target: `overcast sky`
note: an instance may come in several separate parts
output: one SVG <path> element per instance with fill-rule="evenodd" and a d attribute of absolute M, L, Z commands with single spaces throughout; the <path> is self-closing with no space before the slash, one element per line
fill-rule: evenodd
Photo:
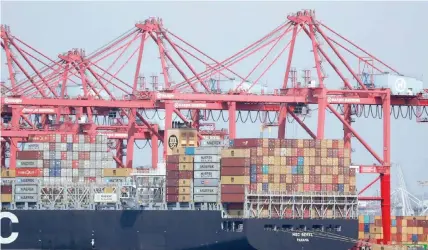
<path fill-rule="evenodd" d="M 14 35 L 53 58 L 71 48 L 84 48 L 88 52 L 93 51 L 133 27 L 136 21 L 145 19 L 150 16 L 162 17 L 167 28 L 208 54 L 219 60 L 226 58 L 245 46 L 258 39 L 286 20 L 286 14 L 305 8 L 315 9 L 319 20 L 405 74 L 422 77 L 427 81 L 428 69 L 428 29 L 427 2 L 300 2 L 164 2 L 160 3 L 140 2 L 119 3 L 115 2 L 1 2 L 1 23 L 10 25 Z M 392 161 L 400 163 L 405 171 L 405 176 L 409 189 L 414 192 L 421 192 L 421 188 L 416 184 L 417 180 L 428 180 L 428 158 L 426 145 L 428 141 L 427 124 L 417 124 L 414 120 L 402 119 L 392 121 Z M 382 156 L 382 120 L 358 118 L 354 126 L 377 152 Z M 264 79 L 270 89 L 277 88 L 282 80 L 286 61 L 284 56 Z M 353 162 L 368 164 L 375 161 L 355 138 Z M 336 118 L 329 114 L 326 132 L 326 138 L 341 138 L 343 129 Z M 313 67 L 313 60 L 306 56 L 310 53 L 310 47 L 301 48 L 297 45 L 297 49 L 307 57 L 296 56 L 292 65 L 300 69 L 306 67 Z M 238 137 L 258 137 L 260 132 L 259 124 L 246 125 L 245 130 L 239 122 Z M 296 124 L 288 124 L 288 136 L 294 138 L 308 138 L 304 131 Z M 250 66 L 255 65 L 261 57 L 248 60 L 234 67 L 245 75 L 251 70 Z M 331 68 L 326 66 L 329 76 L 325 83 L 331 88 L 340 87 L 340 82 Z M 358 181 L 360 189 L 375 176 L 360 175 Z M 306 120 L 311 128 L 316 129 L 316 112 L 311 118 Z M 142 159 L 141 154 L 136 154 L 135 159 L 136 164 L 147 165 L 148 161 Z M 148 65 L 149 71 L 159 72 L 161 68 Z M 228 127 L 222 122 L 217 128 Z M 358 66 L 356 62 L 351 62 L 355 70 Z M 129 70 L 130 74 L 135 68 L 134 63 Z M 149 154 L 147 147 L 142 153 Z M 334 59 L 338 66 L 341 61 Z M 313 68 L 312 75 L 316 75 Z"/>

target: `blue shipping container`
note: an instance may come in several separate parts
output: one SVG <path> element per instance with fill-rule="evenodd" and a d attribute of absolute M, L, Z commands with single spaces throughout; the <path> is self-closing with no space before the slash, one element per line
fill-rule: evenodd
<path fill-rule="evenodd" d="M 370 216 L 368 215 L 364 215 L 364 222 L 365 224 L 369 224 L 370 222 Z"/>
<path fill-rule="evenodd" d="M 369 233 L 370 231 L 370 225 L 368 224 L 364 224 L 364 231 L 365 233 Z"/>
<path fill-rule="evenodd" d="M 61 175 L 61 169 L 49 169 L 49 176 L 54 177 L 60 177 Z"/>
<path fill-rule="evenodd" d="M 395 227 L 396 227 L 396 219 L 392 219 L 391 222 L 392 226 Z"/>
<path fill-rule="evenodd" d="M 338 188 L 339 192 L 344 192 L 344 184 L 338 184 Z"/>
<path fill-rule="evenodd" d="M 229 142 L 229 146 L 232 147 L 234 146 L 234 140 L 230 140 Z"/>
<path fill-rule="evenodd" d="M 253 174 L 257 174 L 257 166 L 255 165 L 251 165 L 250 169 L 250 173 Z"/>
<path fill-rule="evenodd" d="M 193 147 L 186 147 L 185 150 L 185 154 L 188 155 L 194 155 L 195 153 L 195 148 Z"/>
<path fill-rule="evenodd" d="M 251 174 L 250 178 L 250 182 L 252 183 L 256 183 L 257 181 L 257 174 Z"/>
<path fill-rule="evenodd" d="M 297 174 L 303 174 L 304 172 L 304 167 L 302 166 L 297 166 Z"/>
<path fill-rule="evenodd" d="M 418 235 L 416 234 L 412 234 L 412 242 L 418 242 Z"/>
<path fill-rule="evenodd" d="M 292 166 L 292 174 L 297 174 L 298 173 L 297 166 Z"/>
<path fill-rule="evenodd" d="M 66 148 L 67 146 L 67 151 L 73 151 L 73 144 L 71 143 L 67 143 Z"/>
<path fill-rule="evenodd" d="M 269 174 L 269 166 L 267 165 L 263 165 L 262 168 L 262 174 Z"/>
<path fill-rule="evenodd" d="M 304 164 L 304 157 L 298 157 L 297 160 L 298 165 L 297 163 L 298 166 L 303 166 Z"/>
<path fill-rule="evenodd" d="M 375 217 L 374 216 L 370 216 L 370 222 L 371 224 L 375 223 Z"/>
<path fill-rule="evenodd" d="M 265 192 L 269 191 L 269 188 L 268 183 L 263 183 L 262 186 L 262 191 L 266 191 Z"/>

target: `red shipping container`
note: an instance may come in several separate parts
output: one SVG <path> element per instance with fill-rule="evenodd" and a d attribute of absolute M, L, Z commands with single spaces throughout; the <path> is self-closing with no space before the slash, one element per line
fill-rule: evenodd
<path fill-rule="evenodd" d="M 16 173 L 16 177 L 41 177 L 43 173 L 42 169 L 36 168 L 16 168 L 15 173 Z"/>
<path fill-rule="evenodd" d="M 320 149 L 321 147 L 321 140 L 320 139 L 316 139 L 315 142 L 315 148 Z"/>
<path fill-rule="evenodd" d="M 90 138 L 90 143 L 96 143 L 96 135 L 91 135 Z"/>
<path fill-rule="evenodd" d="M 34 160 L 43 159 L 43 153 L 40 151 L 17 151 L 16 154 L 16 159 L 25 160 Z"/>
<path fill-rule="evenodd" d="M 292 183 L 295 184 L 299 184 L 299 180 L 297 175 L 293 175 L 292 178 Z"/>
<path fill-rule="evenodd" d="M 298 162 L 298 158 L 294 156 L 290 158 L 292 159 L 291 163 L 293 163 L 290 165 L 295 166 L 296 166 Z"/>
<path fill-rule="evenodd" d="M 61 134 L 61 142 L 63 143 L 67 143 L 67 134 Z"/>
<path fill-rule="evenodd" d="M 12 185 L 1 185 L 1 194 L 12 194 Z"/>
<path fill-rule="evenodd" d="M 304 148 L 298 148 L 297 151 L 297 156 L 304 156 Z"/>
<path fill-rule="evenodd" d="M 263 157 L 259 156 L 261 157 L 257 157 L 256 164 L 258 165 L 262 165 L 263 163 Z"/>
<path fill-rule="evenodd" d="M 311 140 L 305 139 L 304 138 L 303 143 L 304 148 L 308 148 L 309 146 L 309 141 Z"/>
<path fill-rule="evenodd" d="M 339 147 L 339 140 L 333 140 L 332 143 L 332 147 L 336 149 Z"/>
<path fill-rule="evenodd" d="M 85 156 L 84 152 L 78 152 L 78 160 L 85 160 Z"/>
<path fill-rule="evenodd" d="M 250 155 L 251 157 L 256 156 L 257 156 L 257 148 L 251 148 L 250 151 Z"/>
<path fill-rule="evenodd" d="M 309 183 L 315 183 L 315 176 L 311 174 L 310 176 L 309 174 Z"/>
<path fill-rule="evenodd" d="M 84 159 L 86 160 L 90 160 L 90 152 L 84 152 Z"/>
<path fill-rule="evenodd" d="M 166 195 L 166 201 L 169 202 L 178 202 L 179 198 L 178 195 Z"/>
<path fill-rule="evenodd" d="M 315 149 L 315 157 L 318 157 L 316 158 L 321 157 L 321 149 Z"/>
<path fill-rule="evenodd" d="M 178 179 L 180 178 L 179 171 L 166 171 L 166 178 L 168 179 L 172 178 L 173 179 Z"/>
<path fill-rule="evenodd" d="M 396 234 L 397 240 L 397 242 L 402 242 L 402 233 L 398 233 Z"/>
<path fill-rule="evenodd" d="M 257 174 L 256 181 L 257 179 L 257 183 L 262 183 L 263 181 L 263 175 L 261 174 Z"/>
<path fill-rule="evenodd" d="M 67 160 L 67 152 L 61 152 L 61 160 Z"/>
<path fill-rule="evenodd" d="M 257 184 L 255 183 L 251 184 L 250 185 L 250 190 L 254 192 L 257 192 Z"/>
<path fill-rule="evenodd" d="M 177 187 L 166 187 L 166 191 L 167 195 L 178 195 L 179 193 L 179 188 Z"/>
<path fill-rule="evenodd" d="M 401 228 L 402 226 L 402 219 L 400 218 L 398 218 L 398 215 L 396 220 L 397 228 Z"/>
<path fill-rule="evenodd" d="M 73 137 L 73 138 L 72 142 L 75 143 L 79 143 L 79 135 L 74 134 Z"/>
<path fill-rule="evenodd" d="M 84 135 L 84 143 L 90 143 L 90 136 L 88 135 Z"/>
<path fill-rule="evenodd" d="M 333 158 L 337 158 L 338 156 L 338 149 L 333 149 L 332 153 L 333 157 Z"/>
<path fill-rule="evenodd" d="M 53 134 L 49 136 L 49 142 L 54 143 L 56 142 L 56 136 L 57 135 Z"/>
<path fill-rule="evenodd" d="M 286 191 L 288 192 L 292 192 L 293 190 L 293 186 L 294 186 L 296 185 L 291 185 L 287 184 L 286 187 Z"/>
<path fill-rule="evenodd" d="M 250 159 L 248 158 L 223 158 L 222 157 L 221 162 L 222 167 L 249 167 L 250 165 Z"/>
<path fill-rule="evenodd" d="M 269 148 L 268 151 L 268 156 L 274 156 L 275 154 L 275 152 L 274 148 Z"/>
<path fill-rule="evenodd" d="M 332 184 L 326 184 L 326 187 L 327 191 L 331 192 L 332 190 Z"/>
<path fill-rule="evenodd" d="M 344 173 L 344 168 L 339 166 L 338 170 L 338 174 L 341 175 L 345 174 Z"/>
<path fill-rule="evenodd" d="M 221 174 L 224 176 L 248 176 L 249 174 L 249 168 L 243 167 L 222 167 L 221 170 Z"/>
<path fill-rule="evenodd" d="M 333 167 L 331 166 L 327 166 L 326 169 L 327 175 L 332 175 L 333 173 Z"/>
<path fill-rule="evenodd" d="M 339 179 L 338 175 L 332 175 L 332 184 L 338 184 L 338 179 Z"/>
<path fill-rule="evenodd" d="M 339 148 L 338 151 L 338 157 L 344 157 L 344 149 Z"/>
<path fill-rule="evenodd" d="M 321 158 L 319 157 L 315 157 L 315 165 L 320 166 L 321 164 Z"/>
<path fill-rule="evenodd" d="M 280 177 L 280 183 L 286 183 L 286 175 L 285 174 L 281 174 Z"/>
<path fill-rule="evenodd" d="M 167 158 L 167 163 L 179 163 L 179 155 L 168 155 Z"/>
<path fill-rule="evenodd" d="M 356 174 L 356 170 L 353 168 L 349 170 L 349 174 L 350 176 L 354 176 Z"/>
<path fill-rule="evenodd" d="M 166 170 L 168 171 L 172 171 L 170 170 L 174 171 L 178 171 L 179 169 L 179 164 L 175 163 L 167 163 L 166 166 Z"/>
<path fill-rule="evenodd" d="M 85 182 L 88 182 L 86 183 L 91 182 L 96 182 L 96 177 L 84 177 Z"/>
<path fill-rule="evenodd" d="M 315 178 L 315 183 L 321 183 L 321 175 L 316 175 Z"/>
<path fill-rule="evenodd" d="M 296 139 L 292 139 L 291 142 L 291 147 L 293 148 L 297 148 L 298 146 L 298 141 Z"/>
<path fill-rule="evenodd" d="M 245 192 L 245 185 L 222 185 L 221 188 L 221 193 L 224 194 L 244 194 Z"/>
<path fill-rule="evenodd" d="M 257 147 L 262 146 L 262 140 L 255 138 L 242 138 L 238 139 L 234 139 L 233 142 L 233 146 L 236 148 L 242 148 Z"/>
<path fill-rule="evenodd" d="M 274 148 L 275 146 L 275 139 L 270 139 L 272 138 L 268 139 L 268 147 L 270 148 Z"/>
<path fill-rule="evenodd" d="M 240 203 L 245 201 L 245 194 L 243 193 L 241 194 L 222 194 L 221 197 L 221 202 L 236 203 Z"/>
<path fill-rule="evenodd" d="M 167 184 L 166 185 L 171 187 L 173 186 L 177 186 L 177 187 L 179 186 L 179 182 L 178 178 L 174 178 L 170 177 L 172 178 L 167 178 L 166 180 Z"/>
<path fill-rule="evenodd" d="M 74 169 L 78 169 L 79 165 L 79 164 L 78 160 L 72 160 L 72 168 Z"/>
<path fill-rule="evenodd" d="M 182 179 L 193 179 L 193 171 L 179 171 L 179 178 Z"/>
<path fill-rule="evenodd" d="M 287 218 L 292 218 L 293 216 L 293 211 L 290 209 L 286 209 L 284 213 L 284 217 Z"/>
<path fill-rule="evenodd" d="M 356 186 L 350 186 L 349 188 L 350 192 L 356 192 Z"/>
<path fill-rule="evenodd" d="M 327 185 L 325 184 L 321 184 L 321 191 L 327 191 Z"/>
<path fill-rule="evenodd" d="M 262 174 L 262 166 L 261 165 L 258 165 L 256 166 L 257 174 Z"/>
<path fill-rule="evenodd" d="M 307 192 L 311 191 L 310 188 L 310 184 L 304 184 L 304 191 Z"/>

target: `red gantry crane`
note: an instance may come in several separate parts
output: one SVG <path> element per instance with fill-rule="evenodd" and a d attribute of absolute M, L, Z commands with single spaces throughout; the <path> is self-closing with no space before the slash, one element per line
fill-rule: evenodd
<path fill-rule="evenodd" d="M 287 16 L 286 21 L 263 37 L 225 60 L 217 61 L 166 29 L 159 18 L 151 18 L 141 23 L 137 23 L 133 29 L 90 55 L 76 49 L 59 56 L 59 60 L 52 60 L 32 49 L 44 59 L 43 68 L 39 70 L 31 63 L 30 58 L 42 62 L 17 44 L 27 45 L 10 34 L 9 30 L 3 25 L 1 35 L 3 48 L 6 54 L 10 85 L 1 85 L 5 95 L 1 98 L 2 110 L 2 148 L 10 147 L 10 169 L 15 167 L 16 142 L 26 140 L 30 134 L 42 134 L 51 133 L 55 126 L 60 126 L 60 132 L 75 134 L 82 131 L 89 134 L 100 132 L 108 133 L 111 139 L 115 139 L 117 152 L 114 157 L 119 167 L 132 167 L 132 156 L 134 141 L 138 139 L 152 139 L 152 163 L 154 168 L 157 163 L 158 140 L 165 141 L 164 131 L 172 127 L 173 113 L 192 127 L 201 128 L 201 110 L 205 111 L 204 122 L 215 111 L 228 111 L 228 132 L 231 139 L 236 138 L 236 122 L 250 119 L 255 110 L 258 119 L 262 112 L 268 115 L 272 112 L 277 114 L 273 122 L 279 126 L 278 138 L 285 138 L 286 119 L 293 118 L 313 139 L 323 139 L 327 109 L 343 123 L 345 146 L 351 150 L 351 138 L 355 137 L 379 163 L 372 166 L 360 166 L 360 172 L 379 174 L 375 181 L 380 180 L 381 197 L 360 197 L 361 200 L 379 200 L 381 204 L 383 225 L 383 244 L 391 241 L 390 160 L 390 127 L 391 115 L 401 114 L 405 108 L 411 113 L 419 106 L 422 113 L 427 112 L 428 100 L 420 82 L 400 75 L 397 71 L 316 19 L 314 11 L 304 10 Z M 375 108 L 383 118 L 383 151 L 381 156 L 372 149 L 351 125 L 353 117 Z M 288 80 L 293 77 L 292 65 L 297 36 L 301 33 L 305 34 L 309 40 L 316 73 L 315 79 L 301 84 L 293 83 L 291 87 Z M 281 83 L 273 93 L 255 94 L 252 90 L 287 49 L 288 55 Z M 148 88 L 141 71 L 145 69 L 142 64 L 149 39 L 154 42 L 160 64 L 163 83 L 153 82 L 153 88 Z M 299 117 L 297 110 L 308 105 L 318 105 L 317 131 L 311 131 Z M 269 50 L 248 74 L 240 75 L 230 68 L 263 49 Z M 226 86 L 226 91 L 210 88 L 209 80 L 215 73 L 237 81 L 236 86 Z M 325 70 L 329 65 L 344 84 L 342 89 L 328 89 Z M 278 45 L 287 35 L 291 36 L 288 42 L 257 77 L 252 76 Z M 162 129 L 157 125 L 150 123 L 146 113 L 151 110 L 156 114 L 163 109 L 165 113 L 165 125 Z M 119 113 L 112 124 L 102 125 L 96 122 L 97 117 L 113 116 Z M 34 73 L 30 74 L 15 57 L 12 47 L 17 51 Z M 81 87 L 83 93 L 76 97 L 69 94 L 69 88 L 73 83 Z M 41 126 L 32 123 L 27 114 L 42 116 Z M 357 58 L 359 64 L 357 69 L 350 66 L 347 57 Z M 120 72 L 136 58 L 135 64 L 131 66 L 133 74 Z M 122 149 L 127 139 L 126 163 L 122 163 Z M 25 75 L 24 79 L 16 80 L 15 75 L 18 71 Z M 189 121 L 181 110 L 189 110 L 191 114 Z M 108 66 L 101 66 L 105 58 L 110 58 Z M 118 63 L 124 54 L 128 55 L 122 64 Z M 49 122 L 48 117 L 54 117 L 55 122 Z M 379 84 L 378 78 L 387 80 Z M 309 75 L 305 73 L 305 79 L 309 79 Z M 135 42 L 137 47 L 131 49 Z"/>

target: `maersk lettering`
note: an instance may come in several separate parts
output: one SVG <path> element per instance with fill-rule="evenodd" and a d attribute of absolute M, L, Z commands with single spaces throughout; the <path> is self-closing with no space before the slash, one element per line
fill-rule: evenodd
<path fill-rule="evenodd" d="M 0 212 L 0 221 L 4 219 L 6 219 L 10 220 L 11 223 L 15 224 L 19 223 L 19 221 L 16 215 L 12 213 L 8 212 Z M 4 238 L 0 234 L 0 244 L 10 244 L 14 242 L 18 237 L 19 233 L 17 232 L 12 232 L 8 237 Z"/>

